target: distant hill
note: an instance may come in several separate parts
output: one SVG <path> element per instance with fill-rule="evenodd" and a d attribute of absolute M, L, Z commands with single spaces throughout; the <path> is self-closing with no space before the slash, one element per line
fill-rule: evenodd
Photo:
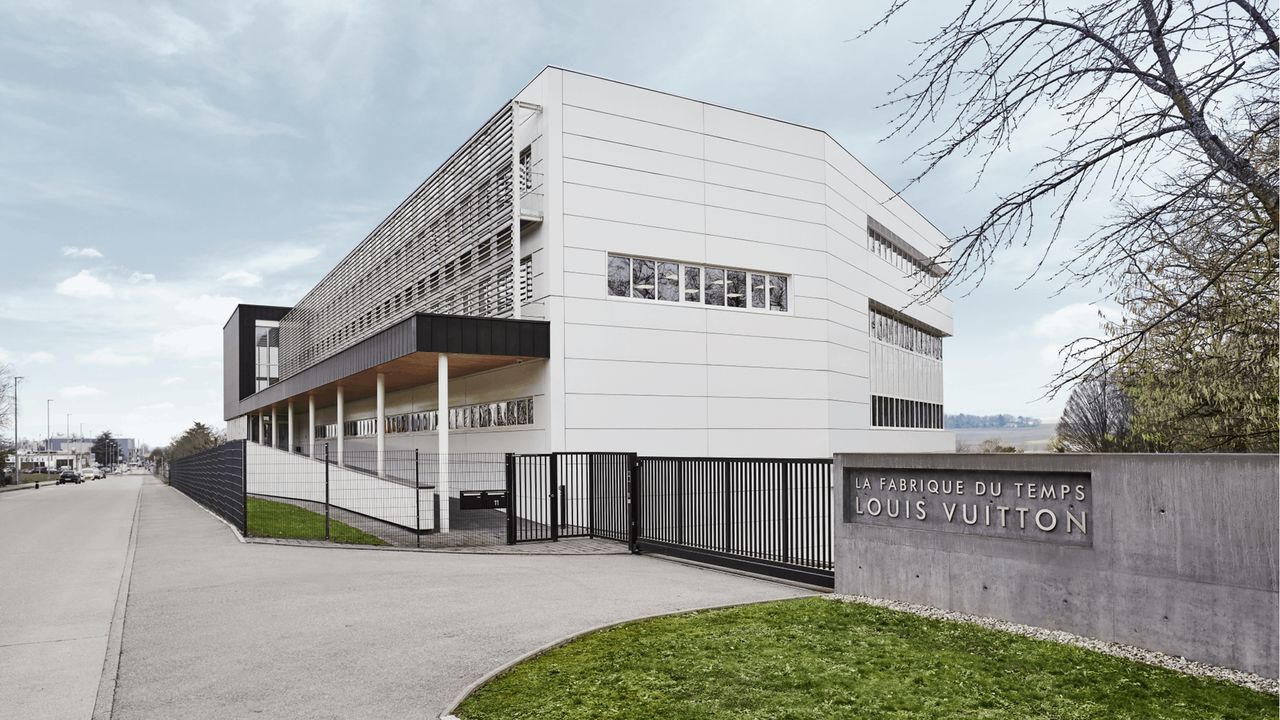
<path fill-rule="evenodd" d="M 944 415 L 944 428 L 949 429 L 958 429 L 981 428 L 987 429 L 998 428 L 1033 428 L 1041 426 L 1041 420 L 1037 418 L 1004 414 L 994 415 L 972 415 L 971 414 Z"/>

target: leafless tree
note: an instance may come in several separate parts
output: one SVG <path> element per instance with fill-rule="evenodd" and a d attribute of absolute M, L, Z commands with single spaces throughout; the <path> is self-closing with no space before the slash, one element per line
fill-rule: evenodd
<path fill-rule="evenodd" d="M 899 109 L 893 134 L 927 132 L 931 135 L 915 155 L 926 163 L 917 181 L 949 157 L 975 154 L 982 159 L 979 178 L 994 154 L 1009 147 L 1033 111 L 1060 113 L 1062 128 L 1052 135 L 1052 156 L 1036 164 L 1029 184 L 999 200 L 980 222 L 955 236 L 941 254 L 952 257 L 948 285 L 982 277 L 997 252 L 1034 235 L 1038 213 L 1048 214 L 1052 230 L 1043 250 L 1046 254 L 1057 239 L 1068 211 L 1106 182 L 1118 198 L 1138 183 L 1156 187 L 1162 159 L 1185 159 L 1199 164 L 1205 172 L 1252 193 L 1269 217 L 1276 218 L 1278 201 L 1277 176 L 1257 166 L 1247 149 L 1257 138 L 1274 135 L 1277 129 L 1276 72 L 1280 49 L 1266 2 L 1243 0 L 1135 0 L 1103 3 L 1081 8 L 1052 9 L 1042 0 L 969 0 L 958 15 L 929 40 L 889 103 Z M 1113 227 L 1097 240 L 1108 249 L 1123 239 Z M 911 0 L 896 0 L 880 23 L 895 17 Z"/>
<path fill-rule="evenodd" d="M 12 428 L 13 412 L 13 391 L 14 375 L 12 369 L 9 365 L 0 363 L 0 429 Z M 0 437 L 0 446 L 3 446 L 4 439 Z"/>
<path fill-rule="evenodd" d="M 1010 147 L 1035 111 L 1060 114 L 1061 128 L 1050 136 L 1050 156 L 1034 165 L 1029 183 L 998 200 L 978 223 L 953 237 L 936 259 L 951 258 L 950 273 L 938 290 L 967 281 L 980 281 L 997 254 L 1017 243 L 1030 244 L 1042 236 L 1036 222 L 1047 215 L 1049 229 L 1037 273 L 1059 237 L 1068 214 L 1093 193 L 1109 192 L 1115 209 L 1054 273 L 1064 287 L 1095 279 L 1120 287 L 1141 274 L 1168 292 L 1166 311 L 1124 327 L 1116 338 L 1083 338 L 1073 345 L 1049 391 L 1055 393 L 1092 373 L 1100 363 L 1118 365 L 1141 348 L 1149 333 L 1187 319 L 1189 312 L 1220 283 L 1220 273 L 1239 259 L 1274 251 L 1277 219 L 1277 69 L 1280 49 L 1268 3 L 1245 0 L 1137 0 L 1096 4 L 1080 8 L 1052 8 L 1041 0 L 969 0 L 957 16 L 929 39 L 889 103 L 899 109 L 893 133 L 929 133 L 916 155 L 926 163 L 916 182 L 950 157 L 975 155 L 981 159 L 978 180 L 995 154 Z M 1200 256 L 1218 263 L 1212 271 L 1179 275 L 1175 282 L 1163 282 L 1151 273 L 1171 269 L 1169 246 L 1189 230 L 1209 223 L 1250 225 L 1227 252 Z M 880 23 L 896 16 L 911 0 L 896 0 Z M 1251 281 L 1264 287 L 1265 276 Z"/>
<path fill-rule="evenodd" d="M 1103 369 L 1081 380 L 1073 389 L 1057 427 L 1057 445 L 1063 449 L 1072 452 L 1113 452 L 1131 449 L 1130 429 L 1131 405 L 1127 397 L 1110 372 Z"/>

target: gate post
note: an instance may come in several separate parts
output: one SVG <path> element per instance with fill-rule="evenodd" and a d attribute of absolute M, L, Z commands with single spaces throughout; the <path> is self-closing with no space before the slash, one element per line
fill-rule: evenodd
<path fill-rule="evenodd" d="M 241 459 L 242 498 L 242 524 L 241 529 L 242 535 L 248 535 L 248 503 L 247 480 L 247 446 L 246 441 L 239 441 L 239 447 Z"/>
<path fill-rule="evenodd" d="M 325 515 L 325 540 L 330 541 L 330 477 L 328 445 L 326 442 L 325 451 L 324 476 Z"/>
<path fill-rule="evenodd" d="M 505 453 L 505 482 L 507 498 L 507 544 L 513 546 L 516 542 L 516 508 L 515 455 L 511 453 Z"/>
<path fill-rule="evenodd" d="M 642 465 L 636 453 L 629 453 L 628 464 L 630 469 L 627 495 L 629 522 L 629 536 L 628 541 L 630 553 L 639 554 L 638 541 L 641 533 L 640 520 L 640 494 Z"/>
<path fill-rule="evenodd" d="M 781 463 L 781 480 L 780 484 L 781 494 L 781 521 L 780 525 L 782 534 L 780 546 L 782 555 L 782 563 L 791 563 L 790 540 L 791 511 L 790 506 L 790 463 L 784 459 Z"/>
<path fill-rule="evenodd" d="M 416 547 L 421 547 L 421 509 L 420 505 L 421 499 L 419 450 L 415 447 L 414 452 L 414 484 L 415 492 L 414 496 L 415 504 L 415 541 Z"/>
<path fill-rule="evenodd" d="M 549 500 L 550 504 L 549 515 L 551 540 L 556 543 L 559 538 L 559 499 L 558 470 L 560 453 L 554 452 L 550 454 L 550 470 L 549 475 L 550 489 Z"/>

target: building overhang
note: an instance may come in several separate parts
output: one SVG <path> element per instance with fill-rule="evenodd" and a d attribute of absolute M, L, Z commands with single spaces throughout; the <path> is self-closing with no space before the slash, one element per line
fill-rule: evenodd
<path fill-rule="evenodd" d="M 418 313 L 332 356 L 239 401 L 238 411 L 228 415 L 227 419 L 281 405 L 292 399 L 304 403 L 313 396 L 318 406 L 335 403 L 337 387 L 342 386 L 347 401 L 374 395 L 377 374 L 385 374 L 385 387 L 388 392 L 436 382 L 439 353 L 449 354 L 449 377 L 453 378 L 550 357 L 550 325 L 547 321 L 506 319 Z"/>

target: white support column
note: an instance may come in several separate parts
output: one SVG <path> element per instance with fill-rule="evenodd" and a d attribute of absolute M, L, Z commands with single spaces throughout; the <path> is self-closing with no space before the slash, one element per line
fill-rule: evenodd
<path fill-rule="evenodd" d="M 449 477 L 449 404 L 448 371 L 448 356 L 444 353 L 438 353 L 438 375 L 437 379 L 438 391 L 437 416 L 438 420 L 437 427 L 438 449 L 437 497 L 440 509 L 440 523 L 439 532 L 448 533 L 450 528 Z"/>
<path fill-rule="evenodd" d="M 258 422 L 259 426 L 258 439 L 259 444 L 265 445 L 267 443 L 266 436 L 266 411 L 260 410 L 258 414 Z"/>
<path fill-rule="evenodd" d="M 308 399 L 309 410 L 308 419 L 308 438 L 307 455 L 314 458 L 315 434 L 315 429 L 316 425 L 315 418 L 315 399 L 312 394 Z"/>
<path fill-rule="evenodd" d="M 376 446 L 376 468 L 378 476 L 383 476 L 385 472 L 385 379 L 384 373 L 377 373 L 376 378 L 376 415 L 375 424 Z"/>
<path fill-rule="evenodd" d="M 271 415 L 271 447 L 274 449 L 278 449 L 280 431 L 279 433 L 280 424 L 278 421 L 278 416 L 274 404 L 270 407 Z"/>
<path fill-rule="evenodd" d="M 336 416 L 337 414 L 336 451 L 337 455 L 336 462 L 339 466 L 343 465 L 343 459 L 344 437 L 345 431 L 344 424 L 344 387 L 338 386 L 336 390 Z"/>
<path fill-rule="evenodd" d="M 295 445 L 294 420 L 294 402 L 292 398 L 287 401 L 287 452 L 293 453 Z"/>

